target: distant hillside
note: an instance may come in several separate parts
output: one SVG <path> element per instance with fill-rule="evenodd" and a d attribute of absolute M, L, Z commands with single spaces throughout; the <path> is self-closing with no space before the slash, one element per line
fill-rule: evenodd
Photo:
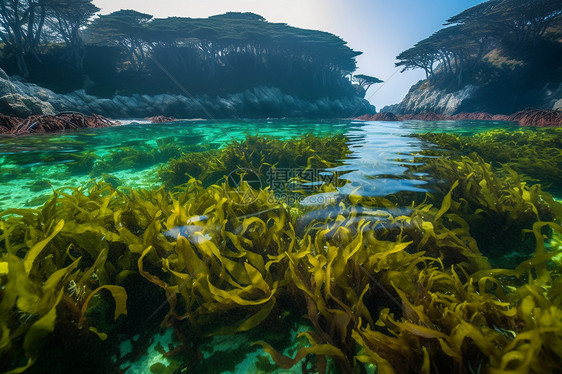
<path fill-rule="evenodd" d="M 276 87 L 286 93 L 306 99 L 317 99 L 323 97 L 353 97 L 358 95 L 359 85 L 353 85 L 349 77 L 356 69 L 355 57 L 362 54 L 349 48 L 344 41 L 335 35 L 320 31 L 300 29 L 283 24 L 267 22 L 263 17 L 252 13 L 228 13 L 202 19 L 173 17 L 160 19 L 131 10 L 123 10 L 107 15 L 99 15 L 78 32 L 82 43 L 64 43 L 63 35 L 48 27 L 52 22 L 45 22 L 40 44 L 24 51 L 24 61 L 18 61 L 17 51 L 18 45 L 4 45 L 0 65 L 9 75 L 17 74 L 25 77 L 28 81 L 61 93 L 83 88 L 90 94 L 111 98 L 116 92 L 122 95 L 138 94 L 183 93 L 178 83 L 194 95 L 222 95 L 235 93 L 261 86 Z M 72 1 L 65 6 L 72 7 Z"/>
<path fill-rule="evenodd" d="M 404 69 L 424 69 L 427 79 L 413 86 L 403 101 L 396 107 L 383 109 L 401 114 L 430 112 L 452 114 L 463 112 L 488 112 L 494 114 L 510 114 L 528 107 L 551 109 L 562 106 L 562 2 L 551 0 L 491 0 L 466 10 L 446 21 L 444 28 L 397 56 L 398 64 Z"/>
<path fill-rule="evenodd" d="M 326 116 L 349 116 L 355 113 L 371 113 L 375 109 L 363 99 L 367 88 L 372 84 L 380 82 L 377 78 L 361 75 L 353 77 L 359 52 L 349 48 L 344 40 L 330 33 L 296 28 L 280 23 L 270 23 L 258 14 L 232 12 L 207 18 L 190 18 L 172 17 L 161 19 L 132 10 L 122 10 L 106 15 L 95 15 L 100 10 L 89 0 L 16 0 L 3 3 L 0 22 L 0 67 L 18 83 L 19 91 L 0 90 L 0 108 L 21 115 L 37 106 L 28 105 L 24 111 L 25 93 L 45 88 L 54 108 L 75 109 L 85 103 L 85 110 L 92 112 L 101 109 L 105 115 L 121 115 L 147 113 L 146 102 L 151 102 L 149 115 L 199 116 L 208 112 L 214 116 L 306 116 L 322 114 Z M 267 97 L 253 98 L 253 92 L 268 92 Z M 126 110 L 120 110 L 122 100 L 126 102 Z M 13 86 L 5 82 L 0 88 Z"/>

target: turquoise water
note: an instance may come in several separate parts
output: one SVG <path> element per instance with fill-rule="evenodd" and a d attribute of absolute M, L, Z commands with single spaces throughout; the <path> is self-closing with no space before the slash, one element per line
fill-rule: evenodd
<path fill-rule="evenodd" d="M 47 314 L 18 301 L 6 312 L 0 302 L 0 326 L 13 345 L 0 345 L 0 369 L 22 367 L 30 360 L 32 372 L 73 367 L 73 360 L 92 360 L 81 371 L 143 373 L 289 373 L 314 372 L 325 365 L 327 373 L 350 371 L 350 365 L 361 367 L 358 372 L 377 373 L 374 349 L 396 366 L 411 359 L 410 370 L 419 371 L 429 349 L 432 372 L 454 372 L 461 369 L 440 350 L 444 341 L 459 352 L 471 370 L 478 365 L 499 365 L 498 353 L 477 339 L 477 333 L 465 334 L 468 342 L 455 348 L 459 325 L 476 329 L 504 349 L 524 349 L 510 343 L 515 335 L 536 330 L 545 347 L 556 347 L 562 331 L 555 317 L 562 314 L 559 294 L 562 252 L 561 206 L 532 184 L 539 183 L 556 198 L 559 192 L 561 132 L 523 128 L 507 123 L 479 121 L 389 122 L 263 120 L 214 122 L 190 121 L 160 124 L 137 124 L 64 133 L 0 138 L 0 211 L 4 211 L 0 228 L 0 292 L 21 288 L 21 300 L 43 300 L 48 278 L 58 269 L 76 267 L 61 278 L 56 307 L 57 317 L 48 335 L 39 334 L 32 328 Z M 330 350 L 326 362 L 309 355 L 291 368 L 282 368 L 254 342 L 264 341 L 291 359 L 302 349 L 311 349 L 313 342 L 345 351 L 347 362 Z M 479 155 L 471 148 L 455 151 L 415 136 L 424 133 L 453 134 L 463 146 L 482 135 Z M 119 293 L 91 296 L 95 288 L 114 284 L 127 294 L 127 316 L 117 316 Z M 534 314 L 542 310 L 544 326 L 526 316 L 534 282 L 527 274 L 540 274 Z M 262 195 L 250 194 L 250 201 L 235 202 L 229 183 L 235 183 L 236 192 L 248 192 L 237 174 Z M 27 331 L 50 343 L 36 343 L 42 354 L 27 351 L 22 336 Z M 330 155 L 319 142 L 312 151 L 324 159 L 316 162 L 306 147 L 316 141 L 310 134 L 324 139 L 334 154 Z M 266 136 L 283 160 L 270 160 L 261 152 Z M 389 337 L 406 337 L 398 343 L 379 337 L 367 344 L 366 326 Z M 502 158 L 490 139 L 500 139 L 517 159 Z M 298 293 L 315 283 L 332 282 L 333 295 L 326 289 Z M 87 346 L 75 358 L 65 354 L 61 346 Z M 173 170 L 174 162 L 194 156 L 196 163 Z M 248 170 L 245 162 L 260 154 L 259 170 Z M 219 150 L 235 150 L 248 159 L 233 160 Z M 176 185 L 169 181 L 187 182 L 186 172 L 197 173 L 198 182 Z M 533 223 L 549 221 L 548 227 L 533 237 Z M 25 276 L 10 278 L 16 270 L 14 256 L 27 263 L 18 268 Z M 218 174 L 196 169 L 196 164 L 211 160 L 205 167 L 216 167 Z M 556 363 L 556 349 L 543 348 L 542 354 Z M 305 138 L 296 148 L 307 157 L 282 152 Z M 519 137 L 537 135 L 532 144 L 518 144 Z M 451 315 L 466 308 L 465 319 L 451 320 Z M 549 255 L 538 256 L 542 237 Z M 542 146 L 553 159 L 537 158 Z M 336 265 L 338 255 L 356 262 Z M 4 349 L 11 354 L 9 364 L 2 363 Z M 348 319 L 347 335 L 341 336 L 341 324 Z M 496 275 L 498 280 L 491 288 L 485 282 Z M 222 169 L 221 162 L 241 170 Z M 177 317 L 164 316 L 173 307 Z M 360 314 L 361 304 L 372 315 Z M 396 360 L 386 345 L 396 348 Z M 39 258 L 28 263 L 29 252 Z M 83 196 L 93 190 L 92 201 Z M 520 262 L 539 256 L 521 267 Z M 55 189 L 59 200 L 50 200 Z M 435 278 L 422 278 L 434 271 Z"/>
<path fill-rule="evenodd" d="M 335 171 L 343 172 L 350 183 L 340 190 L 345 194 L 360 186 L 364 189 L 365 194 L 381 196 L 402 191 L 428 191 L 427 182 L 422 175 L 406 176 L 406 165 L 413 163 L 413 158 L 429 145 L 425 142 L 406 136 L 413 133 L 434 131 L 470 134 L 496 127 L 506 127 L 503 123 L 478 121 L 457 123 L 453 121 L 423 122 L 419 121 L 397 122 L 377 122 L 369 123 L 348 121 L 336 122 L 312 122 L 274 121 L 252 122 L 219 122 L 190 121 L 167 124 L 131 124 L 112 128 L 80 130 L 66 133 L 31 135 L 14 138 L 0 137 L 0 209 L 37 207 L 44 203 L 52 191 L 47 182 L 37 186 L 37 181 L 48 181 L 54 189 L 84 186 L 92 178 L 101 178 L 101 174 L 110 174 L 118 178 L 124 186 L 134 188 L 157 188 L 162 184 L 156 175 L 158 168 L 167 162 L 166 158 L 125 169 L 96 172 L 94 167 L 72 168 L 71 164 L 84 155 L 95 155 L 94 165 L 113 150 L 122 147 L 150 150 L 158 148 L 158 142 L 177 145 L 186 152 L 197 145 L 206 145 L 212 148 L 221 148 L 233 140 L 242 140 L 249 134 L 288 139 L 308 134 L 327 135 L 338 133 L 348 136 L 352 153 Z"/>
<path fill-rule="evenodd" d="M 336 132 L 344 132 L 359 126 L 336 123 L 248 122 L 207 122 L 189 121 L 170 124 L 132 124 L 112 128 L 80 130 L 68 133 L 33 135 L 16 138 L 0 138 L 0 209 L 27 207 L 35 207 L 44 203 L 44 198 L 50 194 L 47 188 L 37 191 L 31 191 L 33 184 L 38 180 L 48 180 L 54 188 L 85 185 L 91 179 L 100 175 L 92 175 L 92 167 L 87 167 L 71 172 L 68 165 L 80 157 L 92 153 L 99 159 L 107 155 L 113 150 L 122 147 L 150 150 L 158 147 L 157 141 L 162 141 L 166 144 L 174 144 L 189 152 L 188 148 L 204 144 L 217 149 L 234 140 L 243 140 L 247 134 L 258 134 L 286 139 L 309 133 L 321 135 Z M 156 170 L 168 160 L 163 159 L 128 169 L 108 171 L 123 181 L 123 186 L 135 188 L 158 188 L 160 183 L 156 176 Z"/>

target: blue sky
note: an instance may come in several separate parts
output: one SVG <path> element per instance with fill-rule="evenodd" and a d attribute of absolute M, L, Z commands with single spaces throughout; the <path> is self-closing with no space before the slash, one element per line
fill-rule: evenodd
<path fill-rule="evenodd" d="M 282 22 L 301 28 L 316 29 L 333 33 L 345 39 L 351 48 L 364 52 L 358 59 L 358 73 L 372 75 L 382 79 L 386 83 L 373 86 L 367 94 L 367 98 L 379 109 L 386 105 L 399 102 L 405 95 L 410 87 L 425 75 L 422 71 L 412 71 L 394 74 L 396 70 L 394 65 L 396 55 L 441 28 L 446 19 L 483 1 L 479 0 L 290 0 L 103 0 L 93 0 L 94 4 L 101 8 L 101 13 L 105 14 L 121 9 L 133 9 L 160 17 L 176 16 L 193 17 L 205 17 L 230 11 L 253 12 L 262 15 L 270 22 Z"/>

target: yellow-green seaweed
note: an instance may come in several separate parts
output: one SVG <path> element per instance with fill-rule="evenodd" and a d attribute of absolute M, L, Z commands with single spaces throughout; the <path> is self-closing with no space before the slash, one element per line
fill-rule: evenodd
<path fill-rule="evenodd" d="M 331 361 L 343 372 L 364 372 L 367 365 L 376 365 L 378 373 L 428 373 L 461 372 L 525 373 L 558 370 L 561 359 L 562 267 L 552 260 L 562 249 L 544 245 L 546 234 L 562 232 L 560 205 L 537 186 L 530 186 L 510 167 L 499 173 L 478 157 L 467 157 L 455 160 L 434 159 L 419 168 L 441 181 L 424 201 L 407 201 L 409 194 L 381 197 L 361 196 L 361 189 L 323 206 L 306 208 L 284 204 L 270 188 L 256 189 L 244 181 L 239 185 L 205 183 L 193 177 L 175 189 L 133 190 L 94 180 L 86 187 L 57 190 L 46 204 L 38 209 L 13 209 L 0 213 L 0 285 L 3 289 L 0 304 L 0 371 L 22 371 L 34 363 L 61 322 L 56 316 L 69 314 L 77 317 L 63 322 L 112 346 L 118 339 L 115 333 L 131 314 L 127 306 L 146 295 L 138 292 L 154 284 L 152 295 L 165 310 L 146 310 L 142 320 L 146 323 L 156 314 L 163 327 L 173 327 L 186 352 L 194 352 L 209 335 L 242 333 L 274 322 L 284 312 L 305 316 L 312 328 L 301 334 L 310 344 L 287 357 L 266 341 L 257 342 L 281 368 L 290 368 L 313 354 L 315 370 L 325 373 Z M 510 268 L 499 267 L 482 255 L 481 241 L 474 229 L 498 219 L 531 241 L 525 260 Z M 227 151 L 247 155 L 241 167 L 264 161 L 257 150 L 247 153 L 245 149 L 267 141 L 250 139 L 244 147 Z M 327 167 L 332 160 L 309 159 L 307 148 L 286 162 L 303 166 Z M 314 213 L 313 208 L 325 213 L 301 219 L 303 214 Z M 295 300 L 291 305 L 280 304 L 279 300 Z M 188 366 L 196 373 L 197 361 Z M 197 353 L 189 353 L 190 360 L 196 360 Z M 267 164 L 259 172 L 269 171 Z"/>
<path fill-rule="evenodd" d="M 505 165 L 518 172 L 539 181 L 544 185 L 548 187 L 556 188 L 562 184 L 562 129 L 558 128 L 523 128 L 518 130 L 508 129 L 494 129 L 470 135 L 462 135 L 443 133 L 428 133 L 415 135 L 416 137 L 436 143 L 443 149 L 454 153 L 435 150 L 428 151 L 427 153 L 441 155 L 446 152 L 447 157 L 457 157 L 461 155 L 468 155 L 475 152 L 488 162 L 496 166 Z"/>

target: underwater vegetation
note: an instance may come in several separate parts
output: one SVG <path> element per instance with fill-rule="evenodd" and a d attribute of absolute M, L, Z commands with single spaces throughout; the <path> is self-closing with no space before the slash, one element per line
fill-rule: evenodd
<path fill-rule="evenodd" d="M 175 144 L 166 143 L 163 139 L 156 139 L 157 147 L 154 148 L 143 145 L 136 144 L 133 146 L 127 146 L 110 150 L 108 154 L 101 156 L 92 151 L 65 156 L 67 169 L 72 175 L 83 174 L 88 174 L 95 177 L 99 176 L 103 173 L 108 173 L 128 169 L 141 169 L 150 167 L 156 164 L 163 163 L 174 157 L 179 157 L 182 153 L 181 147 Z"/>
<path fill-rule="evenodd" d="M 317 136 L 309 134 L 299 138 L 283 140 L 275 138 L 247 135 L 243 141 L 232 140 L 219 149 L 216 144 L 208 143 L 198 144 L 203 138 L 193 136 L 181 137 L 172 137 L 156 139 L 156 146 L 134 141 L 122 147 L 116 147 L 104 153 L 85 150 L 80 153 L 56 153 L 43 156 L 38 160 L 36 155 L 29 155 L 29 160 L 18 155 L 17 162 L 34 164 L 39 161 L 43 163 L 62 163 L 69 175 L 88 175 L 92 177 L 99 177 L 103 174 L 109 174 L 122 170 L 138 170 L 160 165 L 158 177 L 166 187 L 171 188 L 185 183 L 192 177 L 199 179 L 207 186 L 216 183 L 234 170 L 245 169 L 254 172 L 264 184 L 268 180 L 274 180 L 287 185 L 290 179 L 281 175 L 291 169 L 294 183 L 299 183 L 297 179 L 309 169 L 324 170 L 341 164 L 350 152 L 347 138 L 340 134 L 325 136 Z M 30 171 L 15 167 L 3 167 L 1 177 L 7 180 L 23 173 L 31 174 Z M 7 164 L 11 164 L 11 158 L 7 156 Z M 301 182 L 306 182 L 307 178 L 302 178 Z"/>
<path fill-rule="evenodd" d="M 433 142 L 443 149 L 456 152 L 445 154 L 449 157 L 456 157 L 460 154 L 465 155 L 475 152 L 488 162 L 492 163 L 494 167 L 501 165 L 505 165 L 517 172 L 542 183 L 545 188 L 559 188 L 562 184 L 562 128 L 535 128 L 518 130 L 494 129 L 472 135 L 461 135 L 442 133 L 430 133 L 413 135 L 419 138 Z M 434 149 L 428 153 L 441 155 L 445 153 Z"/>
<path fill-rule="evenodd" d="M 178 345 L 160 349 L 180 363 L 174 367 L 179 372 L 198 372 L 199 348 L 210 336 L 243 333 L 276 325 L 286 313 L 306 320 L 311 329 L 298 335 L 309 343 L 287 357 L 275 341 L 255 341 L 253 346 L 268 353 L 277 366 L 287 369 L 300 364 L 305 372 L 324 372 L 336 368 L 343 373 L 367 373 L 375 365 L 378 373 L 531 373 L 559 371 L 562 360 L 562 285 L 560 257 L 562 206 L 537 185 L 530 185 L 508 165 L 499 171 L 478 156 L 426 159 L 411 172 L 424 172 L 436 181 L 434 190 L 421 198 L 407 194 L 378 197 L 363 195 L 361 187 L 319 206 L 290 205 L 278 198 L 275 188 L 258 188 L 243 179 L 234 185 L 223 179 L 226 167 L 250 168 L 263 176 L 282 168 L 328 168 L 338 163 L 349 152 L 343 137 L 336 136 L 324 147 L 311 136 L 287 142 L 252 136 L 218 150 L 206 150 L 189 162 L 187 154 L 163 167 L 162 176 L 179 160 L 201 166 L 199 174 L 181 170 L 170 185 L 154 190 L 130 189 L 96 179 L 83 188 L 56 189 L 50 200 L 38 209 L 12 209 L 0 213 L 0 371 L 19 373 L 49 362 L 50 366 L 80 364 L 80 357 L 68 357 L 52 341 L 99 343 L 110 361 L 120 342 L 146 329 L 173 328 Z M 142 336 L 133 351 L 141 355 L 144 340 Z M 507 261 L 500 259 L 520 250 L 521 254 Z M 323 190 L 337 190 L 328 183 Z"/>
<path fill-rule="evenodd" d="M 171 160 L 159 170 L 159 176 L 165 186 L 172 187 L 185 183 L 192 177 L 201 180 L 205 186 L 216 182 L 233 171 L 242 169 L 250 171 L 258 177 L 263 183 L 274 180 L 285 187 L 291 182 L 299 183 L 298 179 L 292 181 L 288 171 L 295 179 L 304 174 L 306 170 L 324 170 L 341 164 L 344 159 L 350 154 L 347 138 L 340 134 L 321 137 L 310 134 L 295 139 L 283 140 L 255 135 L 248 135 L 244 141 L 233 141 L 220 150 L 212 150 L 201 152 L 183 154 L 180 158 Z M 305 182 L 307 177 L 302 177 L 300 182 Z"/>
<path fill-rule="evenodd" d="M 93 165 L 90 174 L 93 176 L 97 176 L 104 172 L 112 172 L 125 169 L 140 169 L 149 167 L 153 165 L 165 162 L 174 157 L 179 157 L 182 153 L 181 147 L 172 143 L 167 143 L 161 139 L 157 139 L 157 148 L 139 147 L 138 145 L 134 147 L 127 147 L 119 148 L 115 150 L 111 150 L 109 154 L 103 157 Z"/>
<path fill-rule="evenodd" d="M 553 200 L 552 196 L 542 190 L 540 185 L 529 185 L 522 177 L 507 165 L 502 164 L 495 169 L 475 153 L 468 156 L 461 156 L 457 159 L 453 158 L 427 159 L 419 166 L 414 167 L 415 171 L 426 173 L 439 183 L 434 183 L 434 191 L 428 197 L 428 202 L 439 203 L 449 192 L 451 197 L 450 214 L 454 214 L 453 221 L 460 218 L 466 222 L 481 251 L 493 261 L 508 267 L 516 265 L 532 254 L 535 248 L 535 240 L 521 234 L 525 230 L 531 231 L 537 221 L 552 221 L 557 217 L 562 217 L 562 206 Z"/>

